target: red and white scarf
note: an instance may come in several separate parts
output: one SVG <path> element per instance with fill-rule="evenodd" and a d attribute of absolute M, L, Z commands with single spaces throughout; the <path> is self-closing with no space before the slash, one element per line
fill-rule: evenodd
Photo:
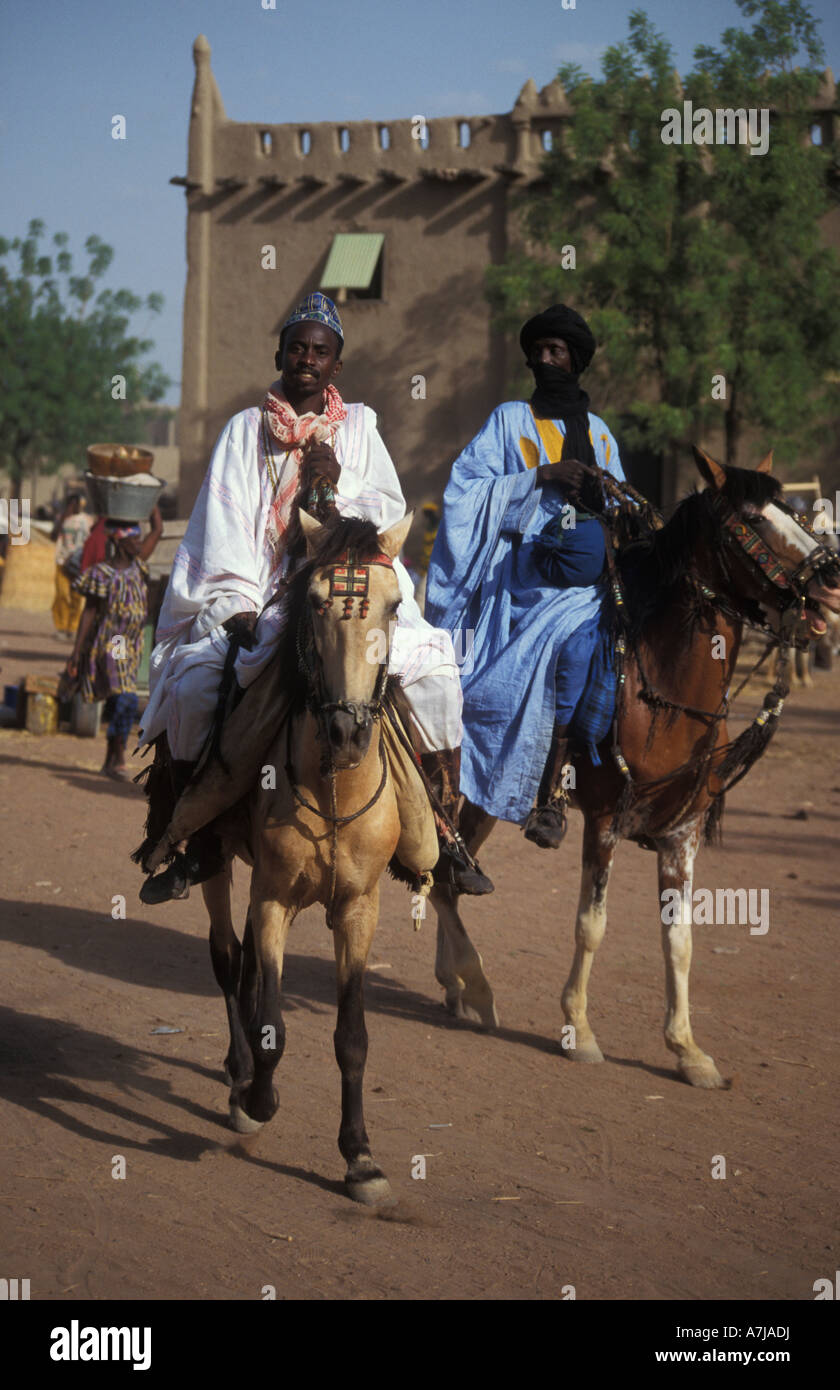
<path fill-rule="evenodd" d="M 263 403 L 264 417 L 272 440 L 277 443 L 293 465 L 291 469 L 284 468 L 274 475 L 270 456 L 266 460 L 275 492 L 267 527 L 267 539 L 272 548 L 284 548 L 292 516 L 292 510 L 299 483 L 299 470 L 305 446 L 311 442 L 333 444 L 340 425 L 346 418 L 347 412 L 340 394 L 332 384 L 325 388 L 323 413 L 318 415 L 311 411 L 299 416 L 284 398 L 269 391 Z"/>

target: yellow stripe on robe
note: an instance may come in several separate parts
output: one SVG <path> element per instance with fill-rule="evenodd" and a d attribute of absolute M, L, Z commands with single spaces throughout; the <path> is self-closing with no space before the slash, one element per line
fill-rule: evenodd
<path fill-rule="evenodd" d="M 562 458 L 565 439 L 562 433 L 552 420 L 534 417 L 534 422 L 547 456 L 549 463 L 559 462 Z M 538 465 L 540 457 L 539 445 L 533 440 L 523 435 L 520 439 L 520 450 L 527 468 L 532 469 Z M 601 439 L 605 446 L 607 464 L 609 463 L 611 451 L 607 435 L 602 435 Z M 594 449 L 594 442 L 590 428 L 589 437 Z"/>

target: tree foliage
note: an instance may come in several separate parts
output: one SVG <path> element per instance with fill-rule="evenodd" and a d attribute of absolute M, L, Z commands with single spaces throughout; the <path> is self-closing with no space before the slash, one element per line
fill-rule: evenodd
<path fill-rule="evenodd" d="M 52 236 L 52 253 L 44 250 L 45 227 L 40 220 L 32 220 L 25 238 L 0 239 L 0 464 L 11 476 L 13 495 L 19 488 L 24 472 L 34 467 L 51 471 L 68 461 L 81 462 L 87 444 L 103 440 L 125 441 L 143 438 L 146 404 L 161 399 L 170 384 L 160 365 L 144 361 L 154 342 L 131 333 L 131 318 L 141 310 L 158 313 L 164 301 L 157 293 L 142 299 L 128 290 L 96 289 L 113 260 L 113 250 L 95 235 L 86 240 L 87 267 L 75 274 L 66 232 Z M 125 395 L 121 400 L 122 387 L 113 378 L 125 379 Z"/>
<path fill-rule="evenodd" d="M 814 20 L 801 0 L 737 0 L 746 17 L 758 16 L 751 30 L 726 29 L 717 48 L 705 45 L 695 49 L 695 69 L 680 82 L 670 45 L 639 9 L 630 14 L 628 39 L 605 50 L 599 81 L 569 64 L 558 73 L 574 112 L 560 143 L 544 160 L 544 182 L 522 200 L 526 245 L 488 274 L 488 292 L 501 326 L 511 328 L 540 305 L 562 299 L 589 313 L 601 346 L 593 371 L 605 415 L 631 445 L 669 453 L 715 424 L 725 427 L 728 462 L 737 461 L 744 425 L 758 429 L 760 447 L 775 447 L 783 458 L 802 456 L 836 416 L 830 377 L 840 368 L 840 259 L 822 241 L 818 221 L 832 206 L 832 153 L 807 139 L 823 53 Z M 768 153 L 751 156 L 748 144 L 663 144 L 663 110 L 682 109 L 686 99 L 696 108 L 772 108 Z M 576 270 L 562 269 L 562 246 L 576 247 Z M 722 373 L 727 382 L 725 399 L 712 399 L 712 379 Z"/>

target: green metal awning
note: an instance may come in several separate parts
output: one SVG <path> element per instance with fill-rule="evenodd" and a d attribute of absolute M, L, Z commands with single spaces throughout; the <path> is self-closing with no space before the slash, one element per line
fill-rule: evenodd
<path fill-rule="evenodd" d="M 351 289 L 364 290 L 370 287 L 384 243 L 384 234 L 345 233 L 335 235 L 332 244 L 325 269 L 320 281 L 321 289 Z"/>

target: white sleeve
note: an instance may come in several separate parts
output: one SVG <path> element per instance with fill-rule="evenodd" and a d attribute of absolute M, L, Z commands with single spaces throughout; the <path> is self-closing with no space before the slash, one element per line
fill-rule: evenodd
<path fill-rule="evenodd" d="M 190 640 L 197 641 L 232 616 L 246 610 L 258 612 L 262 606 L 262 588 L 257 547 L 257 522 L 261 509 L 253 427 L 249 428 L 249 412 L 244 412 L 227 423 L 218 440 L 182 542 L 175 557 L 158 629 L 158 641 L 172 629 L 191 621 Z"/>
<path fill-rule="evenodd" d="M 343 514 L 364 517 L 374 522 L 380 532 L 386 530 L 405 516 L 406 508 L 395 467 L 376 427 L 376 416 L 369 407 L 364 407 L 364 439 L 360 448 L 355 452 L 352 466 L 342 463 L 336 498 L 338 509 Z"/>

